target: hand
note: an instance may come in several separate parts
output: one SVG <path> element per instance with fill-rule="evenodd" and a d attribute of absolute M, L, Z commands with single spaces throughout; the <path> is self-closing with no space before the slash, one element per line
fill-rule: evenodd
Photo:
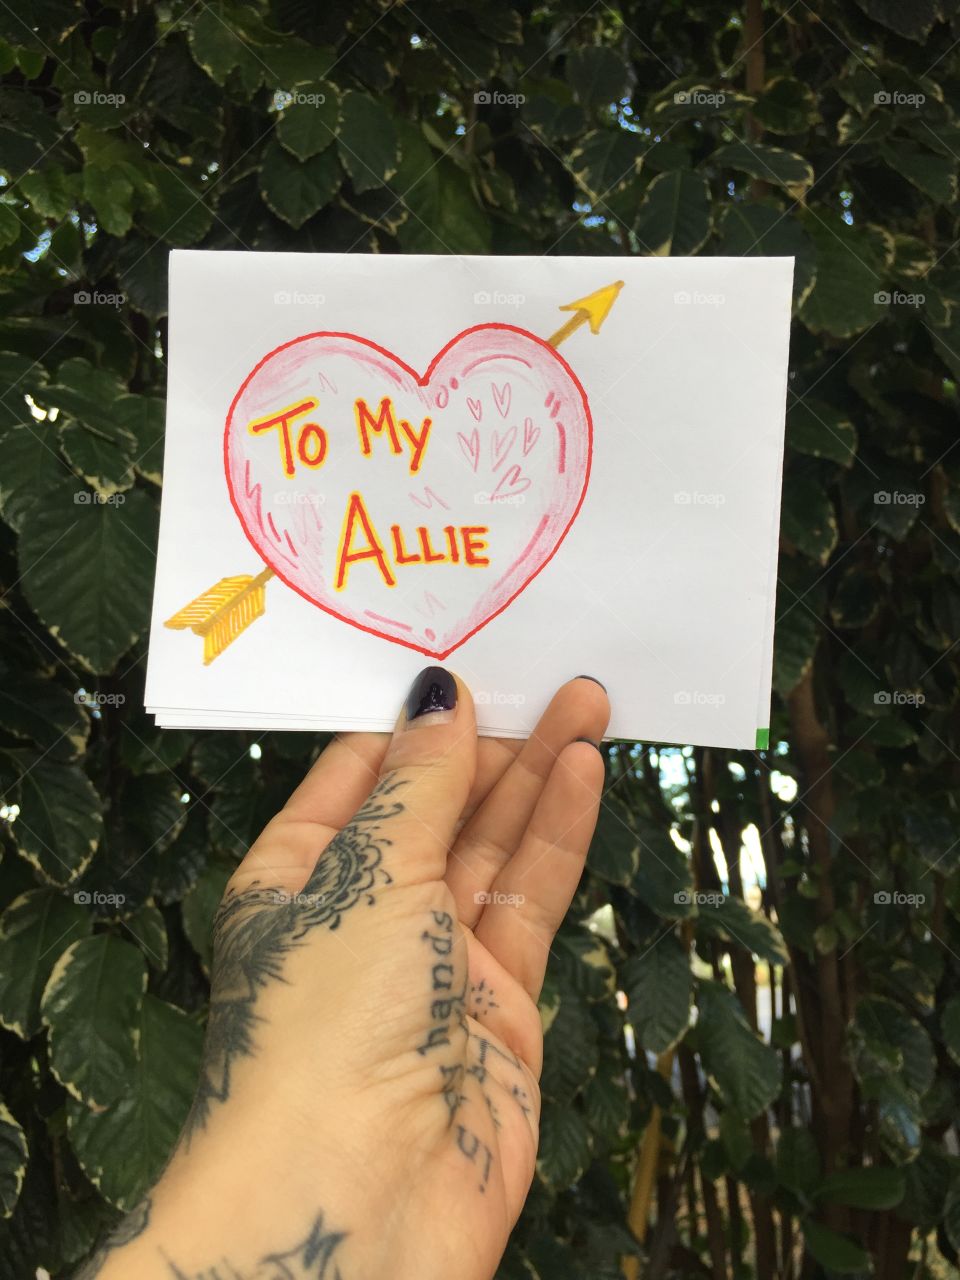
<path fill-rule="evenodd" d="M 332 743 L 232 875 L 215 920 L 212 996 L 200 1084 L 179 1148 L 149 1200 L 121 1224 L 119 1240 L 104 1246 L 91 1276 L 188 1279 L 293 1277 L 491 1280 L 533 1178 L 537 1146 L 542 1035 L 537 1002 L 552 940 L 575 891 L 596 820 L 604 775 L 599 743 L 610 711 L 602 685 L 582 676 L 561 687 L 528 742 L 477 739 L 472 700 L 466 687 L 440 668 L 428 668 L 417 680 L 393 736 L 348 734 Z"/>

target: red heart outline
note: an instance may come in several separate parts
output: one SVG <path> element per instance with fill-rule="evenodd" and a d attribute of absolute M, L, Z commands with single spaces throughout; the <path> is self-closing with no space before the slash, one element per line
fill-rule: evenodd
<path fill-rule="evenodd" d="M 440 349 L 422 375 L 388 349 L 370 340 L 346 331 L 313 331 L 281 344 L 266 354 L 246 376 L 231 403 L 227 414 L 223 440 L 224 471 L 230 501 L 244 534 L 258 555 L 288 587 L 315 607 L 355 628 L 394 644 L 409 648 L 426 656 L 442 660 L 472 637 L 506 609 L 527 587 L 555 556 L 578 516 L 586 496 L 592 468 L 593 424 L 587 395 L 577 375 L 559 351 L 543 339 L 518 326 L 492 322 L 470 327 L 459 332 Z M 577 504 L 549 554 L 502 604 L 453 645 L 442 651 L 433 650 L 371 627 L 318 602 L 286 577 L 263 553 L 251 537 L 238 505 L 230 477 L 228 442 L 235 409 L 248 385 L 266 363 L 281 352 L 302 342 L 317 338 L 346 338 L 372 349 L 401 368 L 421 387 L 427 387 L 437 366 L 451 348 L 468 335 L 489 330 L 515 332 L 533 341 L 561 365 L 580 395 L 587 424 L 587 443 L 583 485 Z"/>

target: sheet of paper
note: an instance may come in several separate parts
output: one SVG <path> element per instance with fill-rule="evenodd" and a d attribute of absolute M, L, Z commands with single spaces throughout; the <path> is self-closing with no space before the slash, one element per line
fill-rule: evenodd
<path fill-rule="evenodd" d="M 174 726 L 309 729 L 390 727 L 415 672 L 431 662 L 451 666 L 473 690 L 481 732 L 527 734 L 559 683 L 582 672 L 606 684 L 613 706 L 611 737 L 752 748 L 768 725 L 792 271 L 792 258 L 480 258 L 177 251 L 170 259 L 170 343 L 164 483 L 146 698 L 159 723 Z"/>

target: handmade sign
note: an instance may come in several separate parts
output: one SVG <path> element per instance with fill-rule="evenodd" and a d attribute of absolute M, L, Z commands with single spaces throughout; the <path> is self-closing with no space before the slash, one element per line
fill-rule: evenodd
<path fill-rule="evenodd" d="M 483 732 L 527 733 L 557 684 L 585 669 L 611 690 L 615 736 L 755 747 L 767 724 L 792 259 L 476 259 L 180 252 L 171 255 L 170 370 L 163 505 L 146 703 L 162 724 L 294 728 L 388 727 L 418 666 L 443 660 L 471 684 Z M 703 628 L 720 581 L 724 586 L 722 626 Z"/>

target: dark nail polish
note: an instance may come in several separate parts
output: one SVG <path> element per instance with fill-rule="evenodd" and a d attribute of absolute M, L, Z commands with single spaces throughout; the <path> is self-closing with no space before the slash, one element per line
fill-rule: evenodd
<path fill-rule="evenodd" d="M 421 671 L 414 681 L 405 705 L 406 719 L 409 722 L 431 713 L 441 711 L 453 711 L 457 704 L 457 688 L 455 678 L 445 669 L 438 666 L 430 666 Z"/>
<path fill-rule="evenodd" d="M 601 749 L 601 744 L 594 740 L 584 737 L 578 737 L 573 741 L 586 743 L 594 747 L 599 752 Z"/>
<path fill-rule="evenodd" d="M 599 679 L 590 675 L 582 674 L 574 678 L 576 678 L 589 680 L 599 685 L 603 689 L 606 694 L 607 690 L 606 687 Z"/>

